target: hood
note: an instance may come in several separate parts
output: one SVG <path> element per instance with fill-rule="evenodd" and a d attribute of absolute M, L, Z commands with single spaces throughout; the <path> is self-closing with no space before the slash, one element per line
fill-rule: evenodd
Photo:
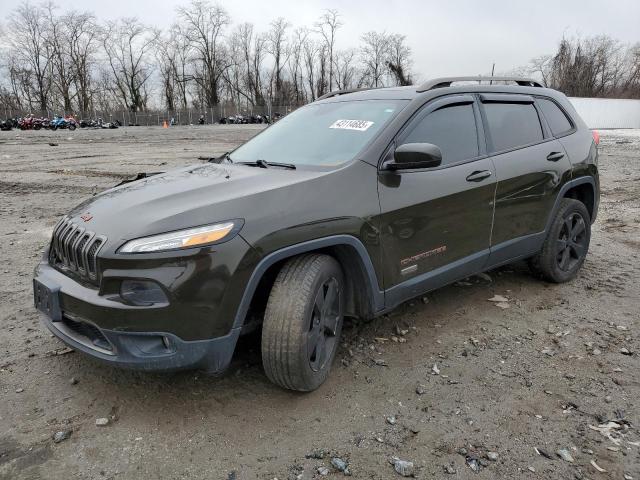
<path fill-rule="evenodd" d="M 71 220 L 94 232 L 107 236 L 109 245 L 117 248 L 123 241 L 144 236 L 239 218 L 247 218 L 248 209 L 256 210 L 258 199 L 262 206 L 265 192 L 279 190 L 290 185 L 308 181 L 326 174 L 326 172 L 272 168 L 267 169 L 248 166 L 225 164 L 205 164 L 180 169 L 153 176 L 108 190 L 80 204 L 69 213 Z"/>

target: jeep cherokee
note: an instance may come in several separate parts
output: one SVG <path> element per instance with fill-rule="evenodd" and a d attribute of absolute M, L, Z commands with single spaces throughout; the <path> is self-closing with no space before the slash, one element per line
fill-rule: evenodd
<path fill-rule="evenodd" d="M 596 133 L 589 130 L 564 95 L 528 79 L 463 77 L 432 80 L 420 86 L 332 92 L 297 110 L 215 162 L 158 174 L 107 190 L 76 207 L 55 226 L 51 242 L 35 271 L 34 298 L 48 328 L 71 347 L 114 365 L 151 370 L 198 368 L 217 374 L 228 366 L 240 335 L 261 326 L 263 366 L 268 378 L 282 387 L 302 391 L 314 390 L 324 382 L 337 352 L 344 316 L 376 317 L 407 300 L 470 275 L 521 259 L 528 259 L 533 270 L 551 282 L 572 280 L 585 260 L 599 200 Z"/>

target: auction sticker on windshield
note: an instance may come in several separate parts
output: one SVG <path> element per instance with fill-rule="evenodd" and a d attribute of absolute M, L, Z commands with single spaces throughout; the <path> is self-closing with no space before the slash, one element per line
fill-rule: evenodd
<path fill-rule="evenodd" d="M 350 120 L 342 119 L 334 122 L 329 128 L 336 129 L 343 129 L 361 131 L 365 131 L 375 123 L 371 121 L 361 120 Z"/>

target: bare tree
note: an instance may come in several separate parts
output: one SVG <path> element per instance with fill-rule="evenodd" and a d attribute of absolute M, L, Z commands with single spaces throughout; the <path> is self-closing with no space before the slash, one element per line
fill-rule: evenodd
<path fill-rule="evenodd" d="M 363 86 L 370 87 L 384 87 L 384 78 L 387 67 L 387 62 L 389 50 L 389 36 L 383 32 L 370 31 L 365 33 L 361 38 L 363 44 L 360 50 L 360 54 L 363 67 L 362 77 L 360 82 Z"/>
<path fill-rule="evenodd" d="M 329 92 L 333 88 L 334 80 L 334 69 L 335 63 L 334 52 L 336 31 L 344 24 L 339 19 L 338 11 L 334 9 L 326 9 L 314 26 L 322 37 L 328 54 L 328 84 L 327 88 Z"/>
<path fill-rule="evenodd" d="M 225 29 L 230 23 L 230 19 L 226 11 L 221 6 L 202 0 L 193 0 L 188 7 L 181 7 L 177 9 L 179 19 L 194 51 L 195 71 L 192 78 L 197 82 L 203 96 L 203 104 L 207 107 L 212 107 L 220 104 L 220 90 L 223 73 L 231 64 L 228 58 L 226 48 L 223 42 L 223 34 Z"/>
<path fill-rule="evenodd" d="M 405 44 L 406 36 L 399 34 L 392 34 L 388 36 L 388 54 L 387 65 L 391 75 L 394 79 L 396 85 L 403 86 L 412 85 L 412 79 L 410 74 L 411 48 Z"/>
<path fill-rule="evenodd" d="M 296 104 L 300 104 L 304 103 L 306 98 L 303 74 L 304 63 L 303 59 L 304 53 L 304 47 L 309 35 L 309 30 L 305 28 L 297 28 L 294 32 L 290 41 L 290 53 L 288 63 L 291 82 L 293 89 L 291 101 Z"/>
<path fill-rule="evenodd" d="M 6 31 L 0 31 L 0 106 L 17 106 L 21 109 L 52 109 L 86 113 L 92 109 L 124 108 L 137 111 L 160 105 L 172 110 L 191 106 L 212 108 L 225 102 L 243 106 L 302 104 L 336 88 L 344 89 L 359 86 L 378 87 L 391 84 L 408 84 L 411 80 L 411 52 L 403 35 L 369 32 L 363 35 L 360 45 L 342 50 L 336 48 L 336 36 L 343 24 L 337 10 L 325 9 L 312 27 L 294 28 L 284 17 L 274 20 L 267 31 L 260 32 L 250 23 L 238 23 L 227 36 L 232 20 L 220 5 L 207 0 L 196 0 L 176 9 L 176 22 L 162 33 L 133 19 L 125 18 L 109 22 L 100 22 L 92 14 L 71 10 L 61 11 L 50 1 L 37 7 L 27 3 L 18 6 L 8 18 Z M 620 49 L 617 62 L 607 62 L 606 68 L 597 70 L 598 79 L 619 90 L 638 83 L 637 56 Z M 608 58 L 609 50 L 597 50 L 593 53 Z"/>
<path fill-rule="evenodd" d="M 114 22 L 110 22 L 102 34 L 102 43 L 112 75 L 112 79 L 120 96 L 120 100 L 129 111 L 134 112 L 140 111 L 146 108 L 148 96 L 148 82 L 154 69 L 150 57 L 160 32 L 140 23 L 137 19 L 129 18 Z"/>
<path fill-rule="evenodd" d="M 158 67 L 162 84 L 164 103 L 167 109 L 172 110 L 179 108 L 187 109 L 188 103 L 187 85 L 192 78 L 189 72 L 190 43 L 187 37 L 182 30 L 179 25 L 173 25 L 169 30 L 166 36 L 159 36 L 156 45 L 156 54 Z"/>
<path fill-rule="evenodd" d="M 307 83 L 309 90 L 309 94 L 311 101 L 316 100 L 316 63 L 319 52 L 319 48 L 316 42 L 308 38 L 303 45 L 303 59 L 305 68 Z"/>
<path fill-rule="evenodd" d="M 19 67 L 14 70 L 14 81 L 28 82 L 19 87 L 26 95 L 30 108 L 36 107 L 43 111 L 47 110 L 51 87 L 51 66 L 52 56 L 46 23 L 46 9 L 41 6 L 37 6 L 27 3 L 18 6 L 9 17 L 8 28 L 5 36 L 12 52 L 13 67 Z"/>
<path fill-rule="evenodd" d="M 337 51 L 335 63 L 336 85 L 337 89 L 346 89 L 353 88 L 358 74 L 357 66 L 355 65 L 357 58 L 357 53 L 355 49 L 346 49 L 348 50 Z"/>
<path fill-rule="evenodd" d="M 550 69 L 551 65 L 552 57 L 551 55 L 541 55 L 543 56 L 536 57 L 530 61 L 529 73 L 540 76 L 544 85 L 549 86 Z"/>
<path fill-rule="evenodd" d="M 274 64 L 272 76 L 273 102 L 278 105 L 283 103 L 284 98 L 283 91 L 282 70 L 288 59 L 289 52 L 287 42 L 286 32 L 290 25 L 282 16 L 271 23 L 271 28 L 268 34 L 267 41 L 267 49 L 274 59 Z"/>
<path fill-rule="evenodd" d="M 597 36 L 585 39 L 561 39 L 556 53 L 550 57 L 540 57 L 531 61 L 531 72 L 540 74 L 547 85 L 560 90 L 568 95 L 588 97 L 630 96 L 639 96 L 640 92 L 629 91 L 630 80 L 633 76 L 633 49 L 608 36 Z"/>

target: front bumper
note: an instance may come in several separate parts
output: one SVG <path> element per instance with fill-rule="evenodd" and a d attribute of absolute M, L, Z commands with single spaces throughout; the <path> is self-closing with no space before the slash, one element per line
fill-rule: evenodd
<path fill-rule="evenodd" d="M 185 341 L 172 334 L 164 332 L 153 332 L 131 333 L 100 329 L 83 319 L 71 319 L 63 313 L 61 321 L 53 321 L 47 315 L 41 314 L 44 323 L 52 333 L 70 347 L 106 363 L 123 368 L 152 371 L 168 371 L 186 369 L 203 369 L 210 373 L 221 373 L 227 368 L 231 360 L 241 328 L 232 329 L 228 335 L 210 340 Z M 77 328 L 78 323 L 90 324 L 90 327 Z"/>
<path fill-rule="evenodd" d="M 69 346 L 104 362 L 120 367 L 144 370 L 202 369 L 212 373 L 222 372 L 229 365 L 241 330 L 241 326 L 229 325 L 228 319 L 218 317 L 220 310 L 199 310 L 197 315 L 191 311 L 195 303 L 171 296 L 172 303 L 158 306 L 142 307 L 127 305 L 112 295 L 102 295 L 98 288 L 82 284 L 48 264 L 45 256 L 35 269 L 34 283 L 36 306 L 42 311 L 38 298 L 46 291 L 51 292 L 54 307 L 42 315 L 44 323 L 51 332 Z M 164 270 L 160 268 L 147 270 L 150 275 Z"/>

